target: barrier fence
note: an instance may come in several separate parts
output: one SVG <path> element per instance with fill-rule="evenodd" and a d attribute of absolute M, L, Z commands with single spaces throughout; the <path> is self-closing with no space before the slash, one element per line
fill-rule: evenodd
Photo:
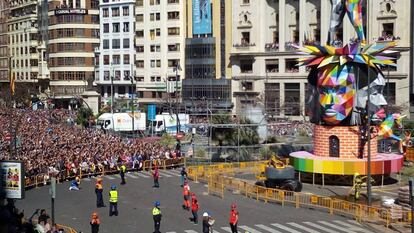
<path fill-rule="evenodd" d="M 234 177 L 235 173 L 241 171 L 254 173 L 258 172 L 263 163 L 257 162 L 247 162 L 236 164 L 220 164 L 208 166 L 196 166 L 188 167 L 188 174 L 190 179 L 197 181 L 208 182 L 208 192 L 223 199 L 227 190 L 232 191 L 253 199 L 271 203 L 280 203 L 282 206 L 288 204 L 293 205 L 297 208 L 304 207 L 328 211 L 331 214 L 339 214 L 351 217 L 360 222 L 373 222 L 380 223 L 388 227 L 392 224 L 398 224 L 411 225 L 411 210 L 401 210 L 396 213 L 387 208 L 379 207 L 371 207 L 364 205 L 346 201 L 340 199 L 307 193 L 303 193 L 263 187 L 255 185 L 255 181 L 246 181 Z"/>

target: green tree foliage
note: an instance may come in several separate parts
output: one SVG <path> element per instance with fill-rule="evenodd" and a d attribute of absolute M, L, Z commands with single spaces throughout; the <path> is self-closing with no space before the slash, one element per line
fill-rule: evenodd
<path fill-rule="evenodd" d="M 78 125 L 82 125 L 84 127 L 88 127 L 89 125 L 89 120 L 93 117 L 93 113 L 91 109 L 89 108 L 81 107 L 77 112 L 77 117 L 76 121 Z"/>
<path fill-rule="evenodd" d="M 176 139 L 171 135 L 167 133 L 164 133 L 159 141 L 157 142 L 159 145 L 167 147 L 171 149 L 175 147 L 174 146 L 176 143 Z"/>

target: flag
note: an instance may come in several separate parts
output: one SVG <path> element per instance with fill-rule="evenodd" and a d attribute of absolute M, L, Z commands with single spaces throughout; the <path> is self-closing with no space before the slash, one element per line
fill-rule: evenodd
<path fill-rule="evenodd" d="M 10 71 L 12 70 L 9 70 L 10 86 L 10 91 L 11 95 L 14 95 L 15 93 L 15 78 L 12 72 Z"/>

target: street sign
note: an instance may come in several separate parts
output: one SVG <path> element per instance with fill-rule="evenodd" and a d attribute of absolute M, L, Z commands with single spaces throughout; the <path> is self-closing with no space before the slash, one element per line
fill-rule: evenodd
<path fill-rule="evenodd" d="M 51 187 L 49 191 L 50 191 L 50 194 L 52 198 L 56 198 L 56 179 L 55 177 L 51 177 Z"/>

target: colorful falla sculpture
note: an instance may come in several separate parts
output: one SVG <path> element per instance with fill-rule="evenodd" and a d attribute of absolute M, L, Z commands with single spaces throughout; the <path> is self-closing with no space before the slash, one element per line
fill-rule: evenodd
<path fill-rule="evenodd" d="M 380 123 L 384 116 L 376 113 L 382 111 L 382 107 L 387 104 L 382 92 L 385 82 L 380 66 L 388 65 L 395 66 L 395 60 L 398 52 L 390 50 L 397 45 L 394 41 L 383 43 L 366 44 L 362 21 L 362 0 L 331 0 L 332 6 L 331 21 L 327 45 L 310 45 L 299 48 L 300 53 L 312 56 L 299 59 L 300 64 L 312 68 L 307 80 L 312 87 L 312 94 L 308 104 L 311 122 L 316 124 L 333 125 L 360 125 L 361 134 L 366 134 L 368 130 L 365 126 L 367 116 L 371 116 L 373 125 L 379 125 L 379 134 L 384 138 L 390 138 L 401 141 L 401 139 L 392 133 L 392 126 L 397 119 L 395 113 L 386 118 L 385 123 Z M 357 33 L 357 40 L 338 48 L 333 46 L 335 42 L 333 38 L 343 19 L 346 13 Z M 366 111 L 369 103 L 369 112 Z M 368 102 L 368 94 L 370 97 Z"/>

